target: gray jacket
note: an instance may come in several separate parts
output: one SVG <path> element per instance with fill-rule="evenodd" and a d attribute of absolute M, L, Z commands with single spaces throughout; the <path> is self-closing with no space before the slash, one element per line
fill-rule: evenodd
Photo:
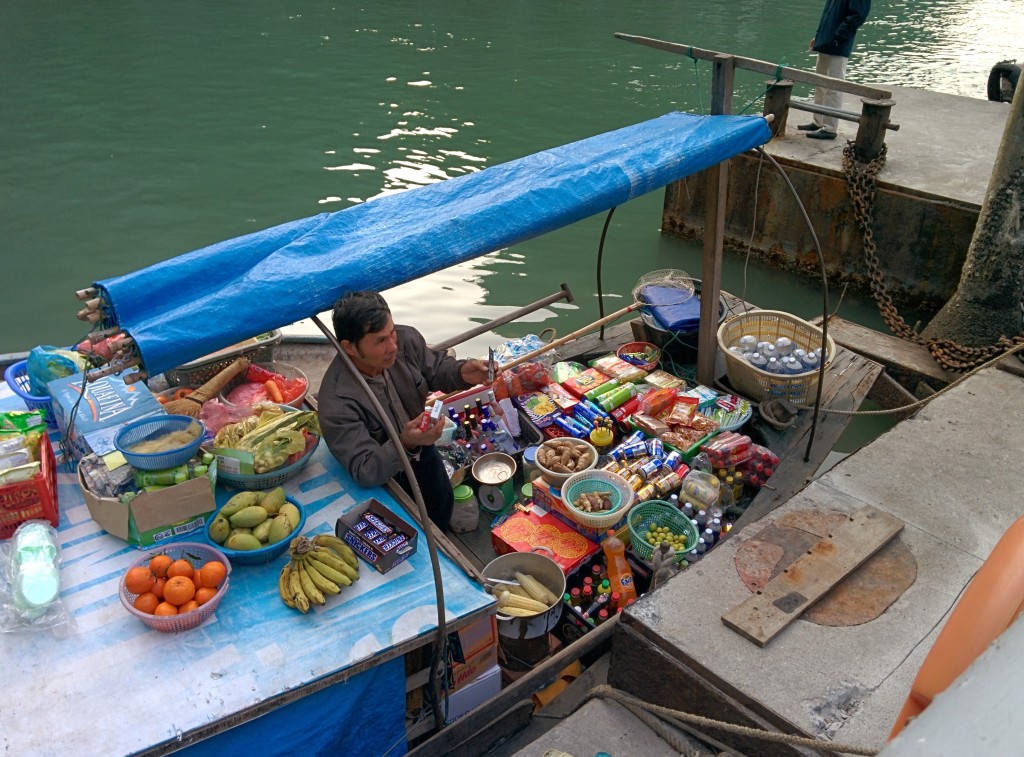
<path fill-rule="evenodd" d="M 365 391 L 340 357 L 335 357 L 324 376 L 318 397 L 319 418 L 324 437 L 332 453 L 360 486 L 368 487 L 381 485 L 403 470 L 399 451 L 391 442 Z M 395 326 L 398 337 L 398 355 L 394 366 L 387 370 L 407 416 L 414 419 L 423 412 L 425 399 L 430 392 L 437 390 L 447 392 L 470 387 L 461 379 L 460 370 L 464 360 L 457 360 L 444 352 L 430 349 L 419 332 L 410 326 Z"/>

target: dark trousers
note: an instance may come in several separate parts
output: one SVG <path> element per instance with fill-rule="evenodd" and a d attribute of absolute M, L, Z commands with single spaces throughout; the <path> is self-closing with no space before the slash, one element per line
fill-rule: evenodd
<path fill-rule="evenodd" d="M 409 460 L 424 500 L 430 519 L 443 532 L 447 530 L 454 507 L 454 496 L 452 487 L 441 457 L 435 446 L 423 446 L 418 459 Z M 403 472 L 394 477 L 401 487 L 412 496 L 411 486 Z"/>

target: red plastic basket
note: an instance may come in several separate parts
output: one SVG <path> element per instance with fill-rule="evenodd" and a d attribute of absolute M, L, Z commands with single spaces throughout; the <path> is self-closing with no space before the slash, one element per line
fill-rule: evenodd
<path fill-rule="evenodd" d="M 228 588 L 231 569 L 231 564 L 223 553 L 208 545 L 195 542 L 179 542 L 170 544 L 146 554 L 133 563 L 119 582 L 119 594 L 122 605 L 133 615 L 149 627 L 160 632 L 173 633 L 189 630 L 200 625 L 214 613 Z M 179 615 L 154 615 L 142 612 L 134 607 L 134 602 L 138 595 L 129 592 L 125 586 L 125 579 L 130 568 L 148 565 L 151 559 L 158 554 L 166 554 L 173 560 L 185 558 L 198 567 L 208 561 L 215 560 L 220 562 L 225 566 L 227 573 L 215 596 L 195 610 Z"/>
<path fill-rule="evenodd" d="M 29 480 L 0 486 L 0 539 L 10 538 L 21 523 L 30 520 L 39 519 L 48 520 L 56 529 L 59 521 L 59 516 L 56 481 L 56 461 L 48 436 L 43 435 L 39 445 L 41 471 Z"/>

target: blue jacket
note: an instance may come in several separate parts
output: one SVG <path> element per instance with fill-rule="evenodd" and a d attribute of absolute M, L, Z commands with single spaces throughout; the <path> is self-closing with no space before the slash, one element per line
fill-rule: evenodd
<path fill-rule="evenodd" d="M 827 0 L 815 36 L 814 51 L 830 55 L 850 57 L 856 32 L 866 19 L 870 9 L 870 0 Z"/>

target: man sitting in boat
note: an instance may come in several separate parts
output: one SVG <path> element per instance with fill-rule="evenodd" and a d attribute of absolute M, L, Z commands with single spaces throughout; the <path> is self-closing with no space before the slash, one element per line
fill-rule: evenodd
<path fill-rule="evenodd" d="M 395 448 L 362 385 L 340 356 L 334 359 L 325 373 L 318 396 L 320 424 L 330 450 L 359 486 L 374 487 L 394 478 L 406 491 L 412 493 L 399 455 L 408 456 L 431 520 L 442 530 L 447 529 L 454 505 L 453 491 L 441 458 L 434 445 L 444 428 L 443 416 L 421 430 L 420 426 L 426 395 L 435 390 L 446 392 L 465 389 L 487 380 L 487 366 L 480 360 L 457 360 L 445 352 L 430 349 L 416 328 L 394 324 L 389 307 L 379 293 L 369 291 L 347 293 L 333 308 L 333 327 L 340 344 L 389 416 L 400 438 L 402 450 Z"/>

